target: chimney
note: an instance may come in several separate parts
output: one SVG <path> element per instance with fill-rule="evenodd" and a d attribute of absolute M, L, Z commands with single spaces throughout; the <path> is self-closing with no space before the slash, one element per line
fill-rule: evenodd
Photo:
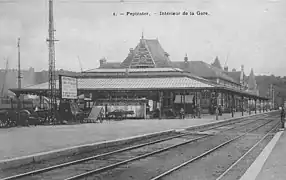
<path fill-rule="evenodd" d="M 101 67 L 102 65 L 107 63 L 107 60 L 104 58 L 103 58 L 99 60 L 100 64 Z"/>
<path fill-rule="evenodd" d="M 224 71 L 228 72 L 228 66 L 225 66 L 224 69 Z"/>
<path fill-rule="evenodd" d="M 244 72 L 244 65 L 241 65 L 241 72 Z"/>
<path fill-rule="evenodd" d="M 184 62 L 187 63 L 188 62 L 188 58 L 187 53 L 184 58 Z"/>

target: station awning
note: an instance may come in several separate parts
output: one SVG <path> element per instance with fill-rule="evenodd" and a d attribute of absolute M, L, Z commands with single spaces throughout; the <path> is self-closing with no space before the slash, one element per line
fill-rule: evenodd
<path fill-rule="evenodd" d="M 131 90 L 166 89 L 186 89 L 207 88 L 211 88 L 215 86 L 207 83 L 206 83 L 187 77 L 167 77 L 165 78 L 160 77 L 156 78 L 86 78 L 78 79 L 78 89 L 81 90 Z M 14 92 L 21 91 L 43 91 L 48 90 L 48 82 L 31 86 L 25 87 L 21 89 L 10 89 Z M 57 90 L 59 86 L 58 80 L 56 83 Z"/>
<path fill-rule="evenodd" d="M 262 99 L 268 99 L 266 98 L 257 96 L 244 91 L 226 87 L 224 87 L 189 77 L 166 77 L 134 78 L 136 77 L 128 78 L 119 78 L 111 77 L 107 78 L 78 78 L 78 91 L 109 91 L 142 90 L 146 91 L 151 90 L 162 90 L 166 89 L 173 90 L 177 89 L 178 90 L 190 90 L 194 89 L 203 90 L 223 90 L 240 94 L 245 96 L 249 96 Z M 48 93 L 48 82 L 43 83 L 22 88 L 23 89 L 10 89 L 13 93 L 32 94 L 44 94 Z M 59 83 L 60 82 L 56 81 L 56 89 L 59 90 Z"/>
<path fill-rule="evenodd" d="M 78 84 L 79 89 L 93 90 L 101 90 L 99 89 L 107 90 L 111 90 L 126 89 L 130 90 L 139 89 L 175 89 L 208 88 L 214 87 L 214 86 L 197 80 L 186 77 L 167 77 L 165 78 L 113 78 L 107 79 L 109 78 L 103 79 L 80 79 L 78 83 Z"/>

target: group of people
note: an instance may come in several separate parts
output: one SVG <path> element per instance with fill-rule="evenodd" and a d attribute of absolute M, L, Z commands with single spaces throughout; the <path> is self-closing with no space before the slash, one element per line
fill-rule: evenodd
<path fill-rule="evenodd" d="M 191 116 L 191 118 L 197 118 L 195 117 L 200 118 L 201 118 L 201 110 L 200 106 L 196 106 L 194 105 L 192 109 Z M 185 118 L 185 111 L 182 107 L 180 110 L 180 118 L 183 119 Z"/>

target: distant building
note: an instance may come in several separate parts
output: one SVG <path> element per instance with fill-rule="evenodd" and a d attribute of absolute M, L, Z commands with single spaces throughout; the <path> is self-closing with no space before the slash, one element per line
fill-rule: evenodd
<path fill-rule="evenodd" d="M 244 112 L 250 100 L 254 101 L 258 103 L 264 102 L 268 99 L 255 94 L 257 87 L 253 73 L 247 78 L 244 72 L 244 66 L 241 66 L 241 71 L 235 71 L 229 72 L 227 67 L 222 68 L 221 64 L 218 57 L 214 58 L 214 63 L 210 64 L 203 61 L 197 61 L 189 60 L 187 53 L 181 61 L 171 61 L 170 56 L 161 46 L 158 39 L 145 39 L 142 37 L 135 48 L 130 48 L 127 57 L 121 62 L 112 62 L 105 58 L 100 58 L 100 67 L 82 72 L 78 78 L 78 93 L 91 97 L 96 104 L 105 108 L 109 112 L 114 110 L 106 107 L 124 106 L 124 108 L 139 106 L 143 110 L 140 117 L 146 117 L 145 111 L 146 103 L 150 101 L 152 109 L 158 109 L 159 117 L 164 117 L 168 113 L 170 109 L 177 111 L 183 108 L 185 112 L 190 114 L 195 110 L 195 106 L 199 106 L 203 113 L 207 113 L 214 114 L 216 108 L 220 107 L 226 112 L 240 111 Z M 13 92 L 27 94 L 32 93 L 36 94 L 40 91 L 44 93 L 48 94 L 48 81 L 44 83 L 21 89 L 12 89 Z"/>
<path fill-rule="evenodd" d="M 110 69 L 133 68 L 167 68 L 165 67 L 174 68 L 179 68 L 187 72 L 189 72 L 197 76 L 210 80 L 215 83 L 229 87 L 244 90 L 248 90 L 248 78 L 244 72 L 244 67 L 242 64 L 240 72 L 233 69 L 232 71 L 228 71 L 228 67 L 222 68 L 219 58 L 217 56 L 212 64 L 209 64 L 203 61 L 190 61 L 187 55 L 185 56 L 183 61 L 171 61 L 168 53 L 164 51 L 158 39 L 147 39 L 141 38 L 140 41 L 134 49 L 130 47 L 129 53 L 125 60 L 121 62 L 110 62 L 104 58 L 100 59 L 100 64 L 99 69 Z"/>

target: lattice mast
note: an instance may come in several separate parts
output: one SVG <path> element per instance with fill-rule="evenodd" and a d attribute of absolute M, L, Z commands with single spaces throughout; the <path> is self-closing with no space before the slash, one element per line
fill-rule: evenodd
<path fill-rule="evenodd" d="M 53 0 L 49 0 L 49 39 L 47 39 L 49 46 L 49 93 L 50 103 L 51 113 L 55 115 L 55 113 L 54 113 L 56 109 L 55 110 L 56 100 L 56 84 L 55 65 L 55 47 L 54 42 L 56 41 L 54 35 L 55 30 L 54 28 L 53 9 Z"/>

